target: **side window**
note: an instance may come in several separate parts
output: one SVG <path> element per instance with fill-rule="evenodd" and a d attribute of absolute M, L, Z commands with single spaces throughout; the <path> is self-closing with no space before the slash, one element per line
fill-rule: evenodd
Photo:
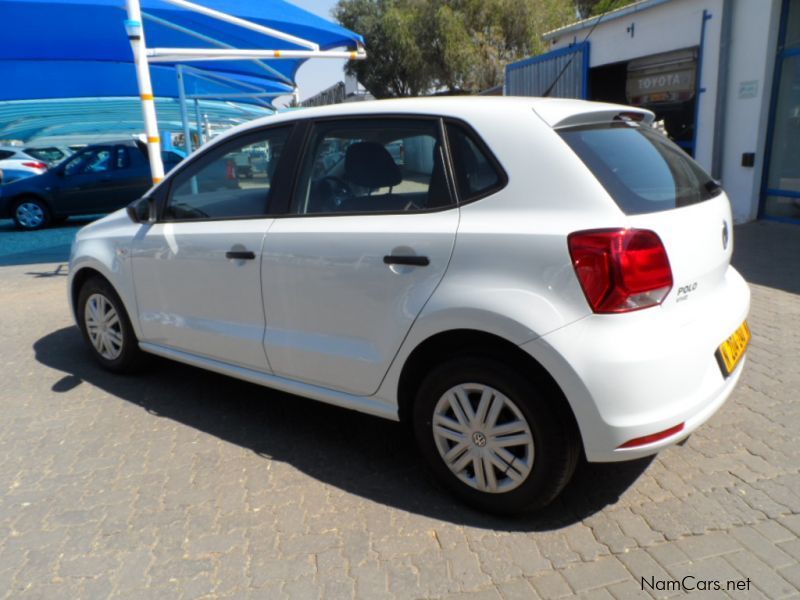
<path fill-rule="evenodd" d="M 462 127 L 452 123 L 447 123 L 448 140 L 454 164 L 455 176 L 459 191 L 461 201 L 467 201 L 495 190 L 502 184 L 502 177 L 495 165 L 483 151 L 470 134 Z"/>
<path fill-rule="evenodd" d="M 130 160 L 129 151 L 127 147 L 121 146 L 117 146 L 114 150 L 114 168 L 118 170 L 125 169 L 130 167 Z"/>
<path fill-rule="evenodd" d="M 101 173 L 109 171 L 112 169 L 112 153 L 110 149 L 104 148 L 96 151 L 87 161 L 83 169 L 83 173 Z"/>
<path fill-rule="evenodd" d="M 293 205 L 293 212 L 297 214 L 319 214 L 412 212 L 448 206 L 452 203 L 446 179 L 440 141 L 438 121 L 406 119 L 353 119 L 316 124 L 304 159 Z"/>
<path fill-rule="evenodd" d="M 221 148 L 212 150 L 174 178 L 163 218 L 169 220 L 251 217 L 264 215 L 267 210 L 274 173 L 292 127 L 283 127 L 256 134 L 247 135 L 238 145 L 235 141 L 227 143 Z"/>
<path fill-rule="evenodd" d="M 91 173 L 101 173 L 112 169 L 112 153 L 110 148 L 95 148 L 95 149 L 87 150 L 77 154 L 65 164 L 64 173 L 68 176 Z"/>
<path fill-rule="evenodd" d="M 14 155 L 14 153 L 9 151 L 0 150 L 0 160 L 4 160 Z"/>

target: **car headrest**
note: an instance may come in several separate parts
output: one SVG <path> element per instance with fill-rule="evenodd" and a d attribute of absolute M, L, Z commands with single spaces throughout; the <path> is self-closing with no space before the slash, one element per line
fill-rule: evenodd
<path fill-rule="evenodd" d="M 375 142 L 358 142 L 348 147 L 345 158 L 345 179 L 349 182 L 364 187 L 373 188 L 392 187 L 402 182 L 402 175 L 400 170 L 385 147 Z"/>

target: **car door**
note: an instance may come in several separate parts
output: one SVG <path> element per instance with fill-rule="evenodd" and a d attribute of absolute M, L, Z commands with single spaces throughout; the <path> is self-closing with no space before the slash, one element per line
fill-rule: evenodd
<path fill-rule="evenodd" d="M 111 211 L 124 206 L 142 196 L 152 186 L 152 179 L 148 160 L 145 154 L 137 147 L 125 145 L 114 146 L 113 155 L 113 170 L 111 176 L 111 183 L 108 196 L 99 199 L 103 204 L 97 207 L 105 211 Z"/>
<path fill-rule="evenodd" d="M 265 326 L 260 279 L 260 264 L 263 239 L 274 220 L 267 216 L 269 205 L 283 194 L 279 179 L 260 176 L 239 180 L 232 169 L 227 169 L 231 156 L 245 148 L 267 146 L 287 164 L 292 160 L 282 150 L 293 128 L 282 126 L 244 135 L 202 153 L 172 178 L 157 223 L 142 226 L 133 245 L 133 272 L 139 319 L 143 342 L 265 372 L 269 371 L 262 340 Z"/>
<path fill-rule="evenodd" d="M 73 214 L 97 212 L 104 212 L 97 208 L 103 204 L 103 199 L 108 197 L 113 187 L 113 171 L 114 155 L 112 146 L 90 146 L 74 156 L 58 169 L 59 182 L 53 195 L 56 205 L 57 212 L 64 214 Z"/>
<path fill-rule="evenodd" d="M 440 120 L 433 118 L 352 118 L 316 122 L 312 127 L 298 173 L 298 181 L 287 214 L 277 219 L 265 237 L 262 265 L 262 282 L 266 316 L 265 348 L 274 374 L 357 395 L 374 394 L 408 330 L 445 273 L 453 249 L 459 214 L 454 201 L 442 148 Z M 391 145 L 402 145 L 402 152 L 392 152 Z"/>

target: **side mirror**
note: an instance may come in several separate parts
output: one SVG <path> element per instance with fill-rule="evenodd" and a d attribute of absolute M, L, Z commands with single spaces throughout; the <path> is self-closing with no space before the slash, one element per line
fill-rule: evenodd
<path fill-rule="evenodd" d="M 153 202 L 151 198 L 145 197 L 137 200 L 126 206 L 126 211 L 130 219 L 135 223 L 143 223 L 150 222 L 151 218 Z"/>

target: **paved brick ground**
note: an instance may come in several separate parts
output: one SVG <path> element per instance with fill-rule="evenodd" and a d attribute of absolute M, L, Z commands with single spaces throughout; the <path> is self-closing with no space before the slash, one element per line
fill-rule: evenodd
<path fill-rule="evenodd" d="M 51 263 L 0 268 L 0 410 L 0 591 L 13 598 L 194 597 L 393 598 L 465 597 L 476 598 L 618 598 L 651 597 L 641 590 L 641 578 L 662 582 L 691 575 L 691 580 L 750 580 L 750 590 L 730 593 L 737 598 L 800 597 L 800 446 L 798 442 L 800 367 L 800 228 L 758 222 L 738 229 L 735 261 L 753 284 L 753 308 L 750 320 L 754 336 L 747 372 L 730 402 L 683 446 L 664 451 L 658 458 L 620 465 L 583 465 L 562 499 L 542 514 L 511 520 L 487 517 L 454 504 L 426 476 L 398 426 L 161 360 L 148 374 L 135 378 L 112 377 L 93 366 L 70 319 L 65 304 L 65 268 Z M 724 597 L 724 593 L 693 592 L 690 597 Z M 682 592 L 662 590 L 654 596 L 681 596 Z"/>

